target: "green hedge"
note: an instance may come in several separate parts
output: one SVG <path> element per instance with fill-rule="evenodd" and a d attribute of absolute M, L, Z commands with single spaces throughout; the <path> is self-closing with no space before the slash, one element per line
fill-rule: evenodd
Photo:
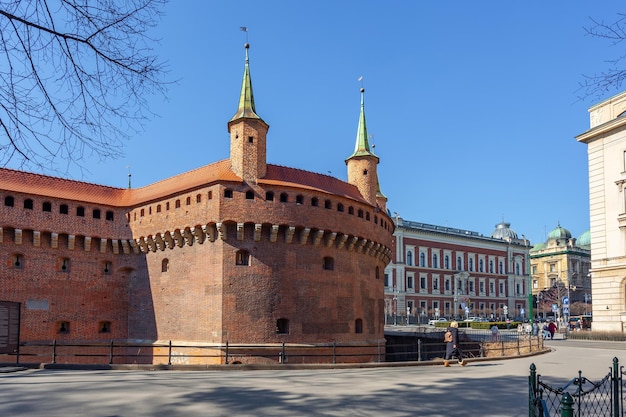
<path fill-rule="evenodd" d="M 489 330 L 495 323 L 499 329 L 507 329 L 507 322 L 470 322 L 458 321 L 459 325 L 459 328 L 470 328 L 478 330 Z M 441 328 L 447 328 L 451 322 L 436 322 L 434 327 Z M 516 330 L 518 325 L 522 322 L 516 321 L 510 321 L 510 330 Z"/>

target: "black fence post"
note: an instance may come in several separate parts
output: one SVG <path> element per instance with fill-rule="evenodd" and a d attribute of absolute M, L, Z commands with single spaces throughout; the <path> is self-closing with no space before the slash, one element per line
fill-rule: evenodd
<path fill-rule="evenodd" d="M 113 356 L 114 344 L 113 340 L 110 341 L 109 356 L 109 364 L 113 364 Z"/>
<path fill-rule="evenodd" d="M 229 345 L 228 340 L 226 340 L 225 349 L 225 364 L 229 364 Z"/>
<path fill-rule="evenodd" d="M 620 390 L 619 390 L 621 383 L 621 373 L 619 369 L 619 361 L 617 357 L 614 357 L 613 362 L 613 382 L 612 380 L 613 386 L 613 416 L 620 416 Z"/>
<path fill-rule="evenodd" d="M 55 364 L 56 362 L 56 348 L 57 344 L 56 343 L 56 339 L 54 339 L 53 342 L 52 363 Z"/>
<path fill-rule="evenodd" d="M 421 352 L 422 343 L 421 339 L 418 339 L 417 346 L 417 359 L 418 361 L 422 361 Z"/>
<path fill-rule="evenodd" d="M 529 400 L 529 417 L 534 417 L 535 413 L 534 412 L 534 405 L 533 401 L 535 398 L 537 390 L 537 380 L 536 367 L 534 363 L 531 363 L 530 367 L 529 382 L 529 392 L 528 396 Z"/>
<path fill-rule="evenodd" d="M 567 392 L 565 392 L 562 398 L 561 405 L 562 405 L 561 412 L 561 417 L 573 417 L 573 405 L 574 401 L 571 395 Z"/>
<path fill-rule="evenodd" d="M 173 341 L 169 340 L 168 347 L 168 366 L 172 364 L 171 357 L 172 359 L 172 342 Z"/>

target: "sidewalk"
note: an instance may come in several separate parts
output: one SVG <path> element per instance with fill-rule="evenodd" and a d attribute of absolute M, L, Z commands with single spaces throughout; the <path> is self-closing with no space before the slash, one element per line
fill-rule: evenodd
<path fill-rule="evenodd" d="M 562 340 L 545 341 L 554 350 L 549 353 L 516 359 L 494 360 L 470 360 L 466 368 L 455 365 L 447 369 L 440 365 L 362 368 L 243 370 L 234 367 L 229 371 L 129 371 L 31 370 L 0 374 L 0 415 L 46 417 L 86 416 L 93 417 L 145 417 L 149 416 L 188 417 L 267 416 L 278 417 L 311 416 L 354 417 L 390 417 L 429 416 L 472 417 L 479 415 L 490 417 L 528 417 L 528 377 L 531 364 L 535 364 L 538 373 L 555 385 L 563 385 L 583 371 L 583 376 L 595 381 L 606 374 L 615 355 L 626 365 L 626 353 L 622 345 Z"/>

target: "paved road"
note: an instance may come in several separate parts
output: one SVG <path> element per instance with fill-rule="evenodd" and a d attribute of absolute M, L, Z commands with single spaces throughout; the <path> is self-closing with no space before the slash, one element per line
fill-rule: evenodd
<path fill-rule="evenodd" d="M 360 417 L 441 416 L 453 417 L 476 416 L 527 417 L 527 384 L 530 364 L 534 362 L 540 374 L 553 385 L 562 385 L 577 375 L 579 369 L 590 380 L 599 379 L 609 371 L 614 357 L 618 357 L 620 364 L 626 364 L 626 344 L 620 343 L 556 340 L 545 343 L 554 348 L 553 352 L 533 357 L 493 361 L 471 362 L 467 367 L 415 366 L 313 370 L 298 369 L 294 370 L 168 371 L 111 371 L 33 370 L 0 374 L 0 416 L 57 417 L 129 417 L 158 416 L 177 417 L 256 416 L 356 416 Z"/>

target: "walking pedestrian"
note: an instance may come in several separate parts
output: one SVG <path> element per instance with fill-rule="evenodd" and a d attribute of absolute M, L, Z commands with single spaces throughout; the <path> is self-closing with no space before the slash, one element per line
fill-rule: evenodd
<path fill-rule="evenodd" d="M 449 326 L 446 330 L 446 335 L 444 339 L 446 343 L 446 351 L 444 361 L 444 366 L 449 367 L 450 365 L 450 360 L 453 356 L 457 358 L 458 362 L 461 366 L 465 366 L 466 364 L 463 359 L 463 354 L 459 344 L 459 340 L 458 321 L 452 321 Z"/>

